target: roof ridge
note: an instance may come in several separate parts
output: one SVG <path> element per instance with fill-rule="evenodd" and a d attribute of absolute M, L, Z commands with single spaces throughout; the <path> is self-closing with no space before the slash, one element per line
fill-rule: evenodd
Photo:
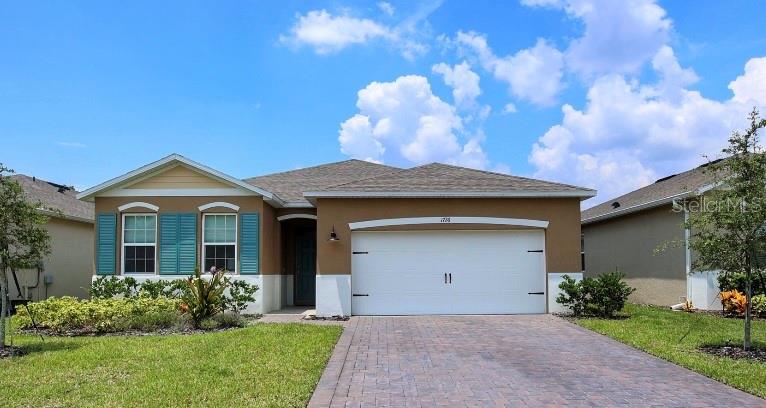
<path fill-rule="evenodd" d="M 343 160 L 334 162 L 318 164 L 299 168 L 290 170 L 280 171 L 244 178 L 243 180 L 248 180 L 277 175 L 286 174 L 318 168 L 327 166 L 336 165 L 343 163 L 352 162 L 360 162 L 368 164 L 371 164 L 394 169 L 398 169 L 400 168 L 379 163 L 372 162 L 353 158 Z"/>
<path fill-rule="evenodd" d="M 476 172 L 486 174 L 499 176 L 506 177 L 511 177 L 524 180 L 536 182 L 542 182 L 550 184 L 584 190 L 595 190 L 590 188 L 582 187 L 564 183 L 522 176 L 497 172 L 486 170 L 450 164 L 434 162 L 419 167 L 435 164 L 461 169 L 465 169 Z"/>
<path fill-rule="evenodd" d="M 339 187 L 359 182 L 372 180 L 380 177 L 389 176 L 393 174 L 402 172 L 414 169 L 412 168 L 403 169 L 391 166 L 386 166 L 394 169 L 389 172 L 384 174 L 380 174 L 368 177 L 366 177 L 338 184 L 327 186 L 319 190 L 321 191 Z"/>

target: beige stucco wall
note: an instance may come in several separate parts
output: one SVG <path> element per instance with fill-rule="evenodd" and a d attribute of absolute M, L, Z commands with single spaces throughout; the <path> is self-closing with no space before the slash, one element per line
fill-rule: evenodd
<path fill-rule="evenodd" d="M 43 280 L 43 274 L 53 275 L 53 282 L 47 286 L 47 296 L 73 296 L 87 298 L 93 267 L 94 252 L 93 237 L 93 224 L 85 222 L 75 221 L 58 218 L 50 218 L 46 225 L 46 229 L 51 237 L 51 252 L 44 260 L 44 269 L 36 288 L 27 289 L 28 294 L 23 292 L 23 296 L 31 296 L 32 300 L 43 300 L 46 296 L 46 286 Z M 37 281 L 37 271 L 24 270 L 19 273 L 20 285 L 25 286 L 34 286 Z M 11 295 L 15 298 L 17 294 L 16 288 L 11 281 Z"/>
<path fill-rule="evenodd" d="M 518 218 L 550 221 L 546 233 L 546 263 L 548 272 L 575 272 L 580 270 L 580 203 L 578 198 L 497 198 L 467 199 L 451 198 L 417 199 L 394 198 L 358 199 L 320 198 L 317 202 L 318 223 L 317 228 L 318 274 L 351 274 L 351 245 L 349 223 L 368 220 L 409 217 L 452 216 L 473 216 Z M 413 225 L 406 228 L 416 230 L 439 228 L 464 229 L 486 228 L 500 230 L 500 226 L 481 226 L 459 225 L 444 226 L 422 225 Z M 333 225 L 340 238 L 339 242 L 329 242 L 328 238 Z"/>
<path fill-rule="evenodd" d="M 644 304 L 669 305 L 679 303 L 681 297 L 686 295 L 685 251 L 682 242 L 685 233 L 682 228 L 683 214 L 672 211 L 671 205 L 665 206 L 583 226 L 585 261 L 585 276 L 593 276 L 616 270 L 625 273 L 627 283 L 637 290 L 630 296 L 630 301 Z M 657 252 L 658 247 L 672 242 L 677 244 L 667 246 L 665 250 Z"/>
<path fill-rule="evenodd" d="M 164 170 L 158 174 L 138 181 L 126 187 L 128 189 L 154 189 L 177 188 L 231 188 L 231 186 L 211 178 L 184 165 L 180 165 Z"/>
<path fill-rule="evenodd" d="M 259 270 L 261 274 L 279 274 L 279 256 L 273 247 L 278 245 L 278 236 L 275 236 L 275 219 L 274 212 L 269 205 L 264 203 L 262 197 L 256 196 L 174 197 L 96 197 L 95 202 L 95 208 L 96 214 L 107 212 L 119 214 L 118 207 L 131 202 L 145 202 L 159 207 L 159 213 L 199 213 L 197 234 L 198 250 L 198 259 L 202 256 L 201 245 L 202 213 L 236 213 L 231 208 L 217 207 L 200 212 L 198 207 L 212 202 L 227 202 L 239 206 L 239 213 L 251 213 L 256 212 L 261 214 L 260 233 L 261 240 L 260 245 Z M 117 251 L 117 270 L 119 275 L 121 269 L 121 244 L 118 240 Z M 128 213 L 152 213 L 152 211 L 144 208 L 136 207 L 124 211 Z M 121 216 L 118 220 L 117 234 L 118 238 L 122 237 Z M 159 254 L 159 241 L 156 248 Z M 236 256 L 239 258 L 239 250 Z M 91 248 L 96 245 L 92 243 Z"/>

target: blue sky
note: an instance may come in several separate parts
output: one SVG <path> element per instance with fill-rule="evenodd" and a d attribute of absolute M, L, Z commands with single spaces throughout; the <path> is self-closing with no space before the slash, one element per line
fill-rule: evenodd
<path fill-rule="evenodd" d="M 86 188 L 175 151 L 240 178 L 354 157 L 403 166 L 439 161 L 589 186 L 601 190 L 592 204 L 701 163 L 703 154 L 716 155 L 733 127 L 742 126 L 746 111 L 766 103 L 766 37 L 760 31 L 765 19 L 758 1 L 674 1 L 530 0 L 501 2 L 448 0 L 424 2 L 289 1 L 273 2 L 8 2 L 0 10 L 0 161 L 22 173 Z"/>

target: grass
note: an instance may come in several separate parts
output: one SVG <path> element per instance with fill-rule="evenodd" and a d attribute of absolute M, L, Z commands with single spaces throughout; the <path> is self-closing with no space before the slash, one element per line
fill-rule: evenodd
<path fill-rule="evenodd" d="M 342 327 L 299 324 L 258 324 L 246 328 L 205 334 L 156 336 L 110 336 L 69 338 L 48 336 L 43 343 L 39 337 L 14 335 L 14 344 L 25 346 L 30 353 L 26 356 L 0 360 L 0 407 L 56 407 L 75 406 L 134 407 L 209 406 L 302 407 L 306 405 L 342 331 Z"/>
<path fill-rule="evenodd" d="M 658 307 L 627 305 L 625 311 L 631 317 L 623 319 L 610 320 L 583 318 L 573 320 L 579 325 L 610 337 L 656 356 L 677 364 L 714 379 L 766 399 L 766 363 L 712 356 L 697 349 L 703 345 L 720 345 L 731 339 L 733 344 L 741 344 L 743 332 L 743 320 L 726 318 L 709 314 L 676 312 Z M 754 320 L 752 326 L 752 338 L 755 346 L 766 347 L 766 320 Z"/>

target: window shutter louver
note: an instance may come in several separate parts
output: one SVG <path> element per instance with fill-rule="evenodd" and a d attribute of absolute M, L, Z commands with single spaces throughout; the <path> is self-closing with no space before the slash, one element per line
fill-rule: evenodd
<path fill-rule="evenodd" d="M 114 275 L 116 270 L 116 235 L 117 215 L 112 213 L 100 213 L 97 218 L 97 248 L 96 271 L 97 275 Z"/>
<path fill-rule="evenodd" d="M 259 237 L 260 229 L 259 227 L 260 221 L 258 212 L 257 213 L 241 214 L 240 219 L 240 268 L 239 270 L 241 274 L 259 274 Z"/>
<path fill-rule="evenodd" d="M 193 274 L 197 262 L 196 249 L 196 222 L 197 216 L 193 213 L 187 214 L 160 214 L 160 274 L 166 275 L 187 274 Z"/>

